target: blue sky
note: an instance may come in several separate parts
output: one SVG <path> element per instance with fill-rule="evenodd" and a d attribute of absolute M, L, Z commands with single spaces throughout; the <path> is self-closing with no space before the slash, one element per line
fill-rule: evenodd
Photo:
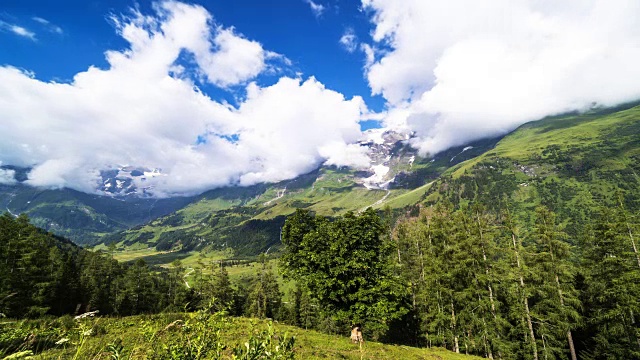
<path fill-rule="evenodd" d="M 348 52 L 339 41 L 343 34 L 350 29 L 361 39 L 368 39 L 373 26 L 370 21 L 371 12 L 363 10 L 359 1 L 316 1 L 325 9 L 320 13 L 314 12 L 309 3 L 302 0 L 201 0 L 193 3 L 203 6 L 212 14 L 217 24 L 227 27 L 233 26 L 237 32 L 252 40 L 260 42 L 265 49 L 282 54 L 292 61 L 292 65 L 280 73 L 271 76 L 262 74 L 257 80 L 260 85 L 274 84 L 282 74 L 293 76 L 300 72 L 303 77 L 314 76 L 329 88 L 337 90 L 347 97 L 361 95 L 371 110 L 380 111 L 384 108 L 384 99 L 380 96 L 371 96 L 363 68 L 366 59 L 361 51 Z M 142 13 L 152 13 L 151 1 L 112 0 L 106 1 L 63 0 L 54 2 L 42 0 L 4 0 L 0 8 L 0 21 L 20 26 L 35 34 L 35 40 L 4 30 L 0 35 L 0 64 L 16 66 L 35 72 L 37 78 L 46 81 L 68 82 L 77 73 L 91 66 L 108 67 L 104 55 L 105 50 L 120 50 L 129 46 L 115 31 L 110 15 L 127 14 L 131 7 L 139 8 Z M 238 87 L 224 91 L 205 83 L 200 83 L 201 88 L 214 98 L 222 98 L 234 103 L 234 94 L 243 88 Z M 51 24 L 43 24 L 33 18 L 46 19 Z M 376 125 L 371 122 L 362 122 L 365 128 Z M 55 26 L 59 27 L 63 33 L 51 30 Z"/>

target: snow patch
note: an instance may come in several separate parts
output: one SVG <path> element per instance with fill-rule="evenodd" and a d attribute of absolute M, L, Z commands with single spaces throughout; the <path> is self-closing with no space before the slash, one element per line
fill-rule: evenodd
<path fill-rule="evenodd" d="M 389 173 L 390 168 L 382 164 L 378 165 L 375 165 L 370 168 L 375 173 L 369 177 L 364 179 L 363 185 L 369 190 L 374 189 L 383 189 L 387 187 L 393 180 L 393 179 L 386 181 L 384 180 L 385 176 Z"/>
<path fill-rule="evenodd" d="M 146 178 L 150 178 L 155 177 L 162 175 L 161 171 L 159 169 L 155 169 L 152 171 L 144 171 L 143 174 Z"/>
<path fill-rule="evenodd" d="M 377 129 L 371 129 L 364 131 L 364 138 L 361 142 L 367 143 L 371 143 L 380 145 L 385 143 L 385 140 L 383 136 L 386 130 L 387 129 L 381 128 Z"/>

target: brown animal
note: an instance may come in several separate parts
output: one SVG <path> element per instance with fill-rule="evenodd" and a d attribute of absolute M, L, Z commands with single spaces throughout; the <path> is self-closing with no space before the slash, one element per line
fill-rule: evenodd
<path fill-rule="evenodd" d="M 354 326 L 351 331 L 351 339 L 353 343 L 360 343 L 364 342 L 361 330 L 362 329 L 358 326 Z"/>

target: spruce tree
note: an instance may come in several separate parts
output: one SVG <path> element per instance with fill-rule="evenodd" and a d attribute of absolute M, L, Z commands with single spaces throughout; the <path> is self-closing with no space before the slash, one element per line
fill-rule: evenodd
<path fill-rule="evenodd" d="M 509 255 L 512 271 L 508 273 L 507 277 L 505 294 L 508 301 L 508 309 L 507 313 L 513 325 L 510 334 L 512 353 L 521 358 L 538 360 L 538 350 L 530 304 L 532 285 L 528 282 L 531 272 L 526 260 L 529 251 L 523 244 L 519 231 L 519 227 L 510 210 L 507 208 L 502 215 L 502 247 Z"/>
<path fill-rule="evenodd" d="M 640 359 L 640 331 L 636 319 L 640 311 L 640 270 L 637 265 L 636 255 L 629 241 L 626 220 L 620 208 L 601 208 L 601 213 L 592 231 L 584 240 L 584 264 L 587 274 L 587 298 L 589 302 L 591 316 L 587 319 L 594 329 L 592 353 L 595 358 L 602 359 Z"/>
<path fill-rule="evenodd" d="M 542 350 L 546 358 L 564 357 L 567 346 L 572 360 L 577 359 L 572 332 L 580 322 L 579 309 L 581 305 L 573 283 L 575 272 L 575 268 L 570 260 L 571 248 L 567 241 L 567 235 L 557 226 L 555 214 L 545 207 L 539 206 L 536 210 L 536 218 L 532 239 L 536 250 L 534 263 L 536 276 L 538 280 L 536 285 L 537 301 L 532 310 L 538 321 L 538 331 L 543 346 Z"/>

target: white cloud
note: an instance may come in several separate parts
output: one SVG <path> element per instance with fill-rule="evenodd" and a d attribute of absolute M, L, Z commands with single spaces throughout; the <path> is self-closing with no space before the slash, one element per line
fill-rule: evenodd
<path fill-rule="evenodd" d="M 108 69 L 91 68 L 75 75 L 71 83 L 42 82 L 31 73 L 8 66 L 0 67 L 0 160 L 4 164 L 33 167 L 27 183 L 35 186 L 68 187 L 92 193 L 99 182 L 99 171 L 129 165 L 161 170 L 163 175 L 136 181 L 139 187 L 154 186 L 155 195 L 192 194 L 215 187 L 233 184 L 249 185 L 260 182 L 285 180 L 310 171 L 327 160 L 339 165 L 349 162 L 349 158 L 341 157 L 340 149 L 356 155 L 357 150 L 347 146 L 361 136 L 358 120 L 368 112 L 361 97 L 346 99 L 340 93 L 327 89 L 314 78 L 303 80 L 284 77 L 271 86 L 261 87 L 254 83 L 246 85 L 246 98 L 237 108 L 211 99 L 197 88 L 193 75 L 220 86 L 241 85 L 269 67 L 264 63 L 276 55 L 263 49 L 259 43 L 246 39 L 232 30 L 213 23 L 211 15 L 202 7 L 174 2 L 166 2 L 155 5 L 156 14 L 152 16 L 135 13 L 130 17 L 114 19 L 119 33 L 130 44 L 127 50 L 106 52 Z M 193 55 L 193 64 L 178 61 L 184 53 Z"/>
<path fill-rule="evenodd" d="M 312 0 L 304 0 L 310 7 L 313 13 L 316 17 L 320 17 L 324 12 L 327 9 L 321 4 L 317 3 Z"/>
<path fill-rule="evenodd" d="M 15 178 L 15 171 L 10 169 L 4 169 L 0 168 L 0 185 L 11 185 L 16 183 L 17 182 Z"/>
<path fill-rule="evenodd" d="M 419 138 L 412 143 L 424 153 L 433 153 L 480 138 L 504 133 L 527 121 L 572 110 L 585 110 L 594 103 L 606 106 L 640 98 L 640 68 L 634 64 L 640 63 L 640 32 L 636 16 L 640 11 L 640 3 L 632 0 L 598 0 L 561 2 L 546 0 L 480 2 L 472 0 L 433 1 L 415 0 L 399 2 L 391 0 L 363 0 L 363 6 L 374 11 L 373 47 L 365 48 L 370 65 L 364 68 L 373 93 L 383 95 L 390 105 L 388 125 L 416 131 Z"/>
<path fill-rule="evenodd" d="M 32 20 L 40 24 L 45 27 L 48 31 L 58 34 L 63 34 L 64 32 L 62 28 L 52 23 L 48 20 L 41 17 L 32 17 Z"/>
<path fill-rule="evenodd" d="M 358 169 L 368 169 L 371 164 L 371 160 L 368 155 L 369 148 L 355 144 L 349 144 L 339 141 L 335 141 L 322 146 L 319 149 L 319 154 L 327 159 L 324 164 L 327 165 L 334 165 L 339 167 L 346 166 Z"/>
<path fill-rule="evenodd" d="M 348 28 L 341 37 L 339 41 L 340 43 L 344 48 L 347 52 L 352 53 L 358 48 L 358 40 L 352 28 Z"/>
<path fill-rule="evenodd" d="M 7 31 L 19 36 L 27 38 L 33 41 L 36 41 L 36 34 L 24 27 L 13 24 L 0 20 L 0 31 Z"/>
<path fill-rule="evenodd" d="M 190 52 L 194 57 L 201 75 L 211 83 L 224 87 L 242 84 L 260 74 L 266 67 L 266 58 L 273 57 L 271 52 L 266 52 L 258 42 L 249 40 L 235 33 L 233 28 L 225 28 L 214 23 L 211 15 L 203 7 L 172 1 L 167 1 L 153 5 L 158 16 L 146 16 L 135 10 L 132 16 L 120 18 L 116 17 L 112 18 L 121 36 L 131 43 L 131 50 L 124 52 L 108 51 L 107 56 L 112 67 L 138 65 L 143 62 L 147 63 L 149 72 L 164 72 L 168 64 L 173 64 L 182 51 Z M 175 66 L 173 70 L 180 69 Z"/>
<path fill-rule="evenodd" d="M 220 30 L 214 39 L 214 44 L 218 50 L 210 57 L 204 56 L 201 60 L 201 66 L 211 82 L 222 86 L 226 86 L 240 83 L 245 81 L 254 77 L 263 71 L 265 67 L 265 52 L 262 47 L 258 42 L 248 40 L 236 35 L 232 29 Z"/>

